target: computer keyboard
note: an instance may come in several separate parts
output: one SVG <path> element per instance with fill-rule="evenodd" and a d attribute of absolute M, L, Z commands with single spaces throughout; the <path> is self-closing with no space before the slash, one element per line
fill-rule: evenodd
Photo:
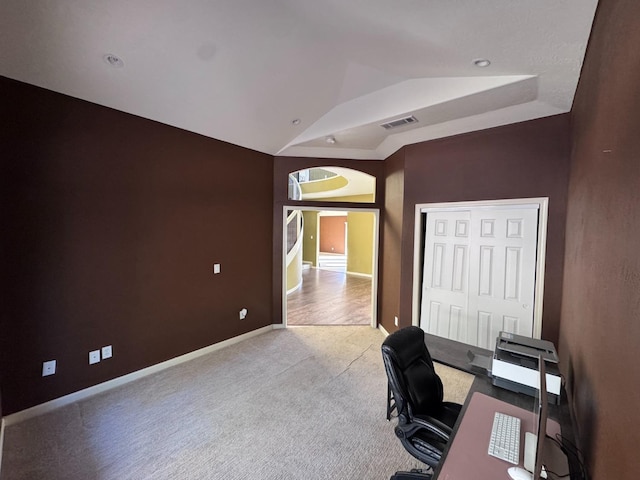
<path fill-rule="evenodd" d="M 520 418 L 496 412 L 494 416 L 494 420 L 488 450 L 488 454 L 516 465 L 519 463 L 520 449 L 520 430 L 521 422 Z"/>

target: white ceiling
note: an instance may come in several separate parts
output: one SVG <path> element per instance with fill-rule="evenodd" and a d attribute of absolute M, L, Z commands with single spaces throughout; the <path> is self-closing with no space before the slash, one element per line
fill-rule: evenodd
<path fill-rule="evenodd" d="M 557 114 L 570 110 L 598 0 L 105 0 L 3 0 L 0 4 L 0 75 L 1 75 L 273 155 L 383 159 L 406 144 Z M 419 121 L 387 132 L 379 124 L 411 114 Z M 113 68 L 104 59 L 104 54 L 113 54 L 125 61 L 122 68 Z M 477 68 L 472 60 L 485 57 L 492 62 L 488 68 Z M 337 142 L 330 146 L 324 139 L 331 134 Z"/>

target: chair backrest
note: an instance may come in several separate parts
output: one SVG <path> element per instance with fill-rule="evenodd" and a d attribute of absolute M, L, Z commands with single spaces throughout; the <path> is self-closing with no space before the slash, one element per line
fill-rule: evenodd
<path fill-rule="evenodd" d="M 389 335 L 382 344 L 382 354 L 389 383 L 398 411 L 398 415 L 408 415 L 409 419 L 415 415 L 430 415 L 439 409 L 443 400 L 443 386 L 441 380 L 434 370 L 433 363 L 425 343 L 423 330 L 415 326 L 411 326 L 399 330 Z"/>

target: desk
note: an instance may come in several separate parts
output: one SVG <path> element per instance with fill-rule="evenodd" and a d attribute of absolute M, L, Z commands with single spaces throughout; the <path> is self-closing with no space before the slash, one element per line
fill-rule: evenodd
<path fill-rule="evenodd" d="M 425 333 L 425 342 L 430 353 L 434 361 L 468 373 L 476 375 L 481 374 L 487 374 L 484 370 L 470 365 L 467 353 L 469 350 L 475 355 L 493 357 L 493 351 L 469 345 L 433 335 Z"/>
<path fill-rule="evenodd" d="M 468 364 L 466 353 L 470 348 L 465 345 L 436 337 L 428 336 L 426 342 L 434 361 L 472 373 L 475 377 L 459 417 L 453 429 L 452 438 L 444 452 L 441 462 L 435 470 L 434 480 L 438 478 L 441 470 L 446 461 L 449 450 L 475 392 L 479 392 L 530 412 L 534 410 L 535 401 L 533 397 L 507 390 L 493 385 L 490 378 L 484 373 Z M 556 421 L 560 424 L 563 438 L 574 443 L 574 436 L 569 409 L 564 391 L 561 391 L 561 405 L 549 404 L 549 418 Z M 569 466 L 572 478 L 580 478 L 580 467 L 569 457 Z M 490 355 L 490 351 L 476 348 L 471 350 L 475 353 Z M 479 447 L 486 450 L 486 446 L 482 445 Z M 505 473 L 508 466 L 505 462 Z M 485 480 L 478 477 L 476 480 Z M 445 480 L 443 477 L 438 480 Z"/>

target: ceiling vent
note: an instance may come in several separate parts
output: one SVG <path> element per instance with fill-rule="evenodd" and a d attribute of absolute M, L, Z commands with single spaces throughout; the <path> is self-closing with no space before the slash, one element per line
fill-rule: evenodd
<path fill-rule="evenodd" d="M 395 120 L 382 124 L 380 125 L 384 128 L 388 130 L 391 129 L 396 128 L 401 126 L 418 122 L 418 121 L 413 115 Z"/>

